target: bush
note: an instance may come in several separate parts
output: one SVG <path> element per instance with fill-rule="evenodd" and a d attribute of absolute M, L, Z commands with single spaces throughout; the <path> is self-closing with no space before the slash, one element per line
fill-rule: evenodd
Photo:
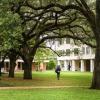
<path fill-rule="evenodd" d="M 46 70 L 51 70 L 55 68 L 56 64 L 54 61 L 49 61 L 46 68 L 48 69 Z"/>

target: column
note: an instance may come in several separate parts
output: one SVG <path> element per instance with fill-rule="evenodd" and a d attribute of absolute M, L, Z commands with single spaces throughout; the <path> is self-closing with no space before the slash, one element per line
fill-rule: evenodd
<path fill-rule="evenodd" d="M 92 58 L 90 61 L 90 72 L 93 72 L 94 68 L 94 60 Z"/>
<path fill-rule="evenodd" d="M 64 38 L 64 44 L 66 44 L 66 38 Z"/>
<path fill-rule="evenodd" d="M 67 65 L 68 67 L 67 63 L 67 62 L 68 61 L 64 60 L 64 70 L 67 71 Z"/>
<path fill-rule="evenodd" d="M 22 63 L 24 62 L 21 62 L 20 64 L 21 68 L 22 71 L 23 68 Z"/>
<path fill-rule="evenodd" d="M 58 61 L 58 65 L 61 65 L 59 59 Z"/>
<path fill-rule="evenodd" d="M 81 66 L 79 67 L 81 67 L 80 71 L 83 72 L 85 71 L 84 65 L 84 61 L 82 59 L 81 61 Z"/>
<path fill-rule="evenodd" d="M 71 69 L 73 71 L 75 71 L 75 60 L 72 60 L 72 64 Z"/>
<path fill-rule="evenodd" d="M 15 72 L 17 69 L 18 71 L 18 61 L 16 60 Z"/>

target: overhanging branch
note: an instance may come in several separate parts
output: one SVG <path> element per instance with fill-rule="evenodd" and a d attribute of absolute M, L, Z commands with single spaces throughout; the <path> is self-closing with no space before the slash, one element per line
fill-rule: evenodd
<path fill-rule="evenodd" d="M 60 57 L 62 55 L 60 55 L 54 50 L 50 47 L 42 46 L 38 46 L 41 48 L 47 48 L 51 50 Z"/>

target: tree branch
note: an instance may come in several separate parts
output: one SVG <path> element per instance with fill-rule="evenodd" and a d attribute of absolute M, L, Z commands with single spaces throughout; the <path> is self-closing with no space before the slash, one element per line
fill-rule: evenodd
<path fill-rule="evenodd" d="M 40 46 L 39 46 L 39 48 L 47 48 L 51 50 L 56 54 L 58 54 L 56 55 L 60 57 L 62 55 L 60 55 L 54 50 L 50 47 Z"/>

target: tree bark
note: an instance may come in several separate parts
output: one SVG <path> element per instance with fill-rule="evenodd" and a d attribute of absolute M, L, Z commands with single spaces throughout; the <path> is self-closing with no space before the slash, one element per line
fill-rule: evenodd
<path fill-rule="evenodd" d="M 0 68 L 0 77 L 1 75 L 1 66 Z"/>
<path fill-rule="evenodd" d="M 96 32 L 95 30 L 96 33 L 95 34 L 97 46 L 96 48 L 95 59 L 95 63 L 94 67 L 95 65 L 94 69 L 92 83 L 91 88 L 94 89 L 100 89 L 100 0 L 96 0 L 96 20 L 95 18 L 96 22 Z"/>
<path fill-rule="evenodd" d="M 93 75 L 91 88 L 94 89 L 100 89 L 100 45 L 99 45 L 96 50 L 95 59 L 95 63 L 94 67 L 95 65 Z"/>
<path fill-rule="evenodd" d="M 1 69 L 3 66 L 2 67 L 3 63 L 1 61 L 0 64 L 0 77 L 2 73 L 1 70 Z"/>
<path fill-rule="evenodd" d="M 12 49 L 11 49 L 8 55 L 8 56 L 10 60 L 10 62 L 9 73 L 8 77 L 14 78 L 14 71 L 15 69 L 17 56 L 15 51 Z"/>
<path fill-rule="evenodd" d="M 32 65 L 33 57 L 32 57 L 28 54 L 26 52 L 26 57 L 25 55 L 23 59 L 24 61 L 23 67 L 24 73 L 23 79 L 32 79 Z"/>
<path fill-rule="evenodd" d="M 24 76 L 23 76 L 23 79 L 32 79 L 32 62 L 34 58 L 34 56 L 38 47 L 37 47 L 37 45 L 34 47 L 34 49 L 31 49 L 31 48 L 29 49 L 29 47 L 27 45 L 24 45 L 23 52 L 25 53 L 21 55 L 22 58 L 24 62 L 23 70 L 24 70 Z M 26 44 L 26 43 L 25 43 Z"/>
<path fill-rule="evenodd" d="M 10 62 L 9 75 L 8 77 L 13 78 L 14 78 L 14 74 L 15 66 L 16 65 L 15 61 L 11 60 Z"/>
<path fill-rule="evenodd" d="M 32 79 L 32 62 L 28 62 L 30 63 L 24 63 L 24 77 L 22 78 L 27 79 Z"/>

